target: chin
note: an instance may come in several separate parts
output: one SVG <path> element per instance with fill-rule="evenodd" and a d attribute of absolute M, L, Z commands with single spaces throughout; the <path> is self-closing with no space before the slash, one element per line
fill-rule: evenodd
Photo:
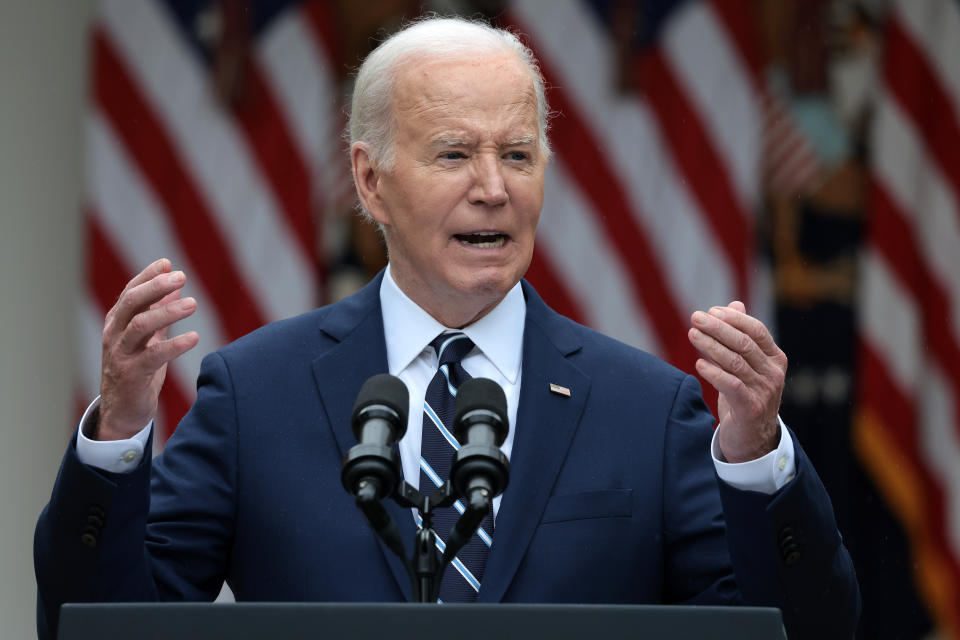
<path fill-rule="evenodd" d="M 467 280 L 468 284 L 461 290 L 472 295 L 492 300 L 498 300 L 504 297 L 519 280 L 521 276 L 516 276 L 512 273 L 501 273 L 492 274 L 476 274 Z"/>

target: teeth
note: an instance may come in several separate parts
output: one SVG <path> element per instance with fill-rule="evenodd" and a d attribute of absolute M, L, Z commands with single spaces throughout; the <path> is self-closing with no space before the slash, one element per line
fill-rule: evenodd
<path fill-rule="evenodd" d="M 479 233 L 456 235 L 457 239 L 464 244 L 474 247 L 483 249 L 492 248 L 498 248 L 504 246 L 506 240 L 506 236 L 495 232 L 477 232 Z M 483 238 L 489 238 L 489 240 L 481 239 Z"/>

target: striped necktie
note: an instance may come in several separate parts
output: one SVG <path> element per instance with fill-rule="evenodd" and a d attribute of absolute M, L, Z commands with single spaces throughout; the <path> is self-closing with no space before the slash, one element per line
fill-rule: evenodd
<path fill-rule="evenodd" d="M 452 456 L 460 446 L 453 434 L 454 400 L 459 386 L 470 377 L 461 364 L 461 359 L 474 348 L 472 341 L 462 333 L 444 332 L 430 343 L 438 355 L 439 366 L 425 393 L 420 465 L 420 489 L 425 495 L 442 485 L 448 478 Z M 478 531 L 462 549 L 445 571 L 441 584 L 439 600 L 443 602 L 471 602 L 475 600 L 480 586 L 493 533 L 492 507 Z M 437 546 L 442 553 L 448 534 L 464 509 L 462 501 L 458 500 L 453 507 L 439 509 L 434 512 L 433 523 L 437 538 Z"/>

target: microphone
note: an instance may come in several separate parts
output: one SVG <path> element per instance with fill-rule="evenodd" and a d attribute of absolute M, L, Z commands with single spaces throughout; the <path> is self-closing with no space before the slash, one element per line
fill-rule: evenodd
<path fill-rule="evenodd" d="M 449 477 L 457 493 L 470 504 L 480 506 L 483 501 L 491 500 L 502 493 L 508 484 L 509 474 L 509 462 L 499 447 L 504 442 L 509 429 L 505 394 L 499 385 L 487 378 L 473 378 L 464 382 L 458 389 L 454 405 L 454 435 L 463 446 L 455 453 Z"/>
<path fill-rule="evenodd" d="M 360 502 L 381 499 L 392 494 L 400 480 L 400 464 L 399 457 L 392 447 L 405 433 L 407 426 L 409 395 L 406 386 L 399 378 L 386 374 L 380 374 L 370 378 L 365 382 L 356 399 L 351 420 L 352 430 L 359 443 L 349 450 L 343 459 L 341 478 L 344 488 Z"/>
<path fill-rule="evenodd" d="M 445 566 L 469 541 L 490 509 L 491 501 L 506 488 L 509 476 L 509 462 L 499 447 L 508 433 L 507 405 L 503 390 L 494 381 L 483 378 L 473 378 L 460 385 L 454 403 L 453 433 L 462 446 L 454 455 L 449 478 L 455 493 L 464 499 L 465 510 L 455 524 L 447 538 L 442 560 Z"/>

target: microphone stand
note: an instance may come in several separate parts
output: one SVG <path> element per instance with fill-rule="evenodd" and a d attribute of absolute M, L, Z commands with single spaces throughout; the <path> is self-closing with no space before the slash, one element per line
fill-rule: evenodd
<path fill-rule="evenodd" d="M 412 557 L 407 559 L 398 527 L 377 497 L 376 480 L 370 479 L 361 482 L 356 495 L 356 504 L 364 514 L 374 531 L 392 552 L 402 560 L 411 581 L 414 602 L 426 603 L 437 602 L 443 572 L 456 555 L 476 532 L 490 507 L 491 497 L 490 491 L 485 487 L 472 491 L 465 503 L 465 508 L 449 536 L 442 556 L 438 553 L 432 519 L 435 510 L 452 506 L 457 499 L 452 483 L 448 481 L 427 496 L 403 480 L 391 497 L 399 506 L 417 509 L 423 523 L 416 535 Z"/>
<path fill-rule="evenodd" d="M 455 403 L 455 437 L 464 444 L 453 454 L 449 480 L 429 494 L 423 493 L 401 479 L 399 454 L 390 446 L 404 433 L 402 427 L 406 421 L 407 389 L 398 378 L 382 374 L 370 378 L 360 391 L 352 420 L 354 432 L 360 442 L 348 451 L 342 462 L 341 480 L 345 489 L 355 496 L 355 501 L 376 534 L 402 561 L 410 579 L 414 602 L 436 602 L 445 569 L 476 532 L 490 509 L 493 497 L 503 492 L 509 481 L 509 461 L 499 448 L 507 434 L 506 401 L 503 391 L 494 381 L 481 378 L 468 379 L 461 387 Z M 380 501 L 389 495 L 401 507 L 417 509 L 422 526 L 416 535 L 412 557 L 408 558 L 396 524 Z M 433 514 L 438 509 L 453 506 L 459 497 L 463 499 L 464 509 L 448 536 L 442 555 L 438 554 L 436 533 L 433 527 Z"/>

